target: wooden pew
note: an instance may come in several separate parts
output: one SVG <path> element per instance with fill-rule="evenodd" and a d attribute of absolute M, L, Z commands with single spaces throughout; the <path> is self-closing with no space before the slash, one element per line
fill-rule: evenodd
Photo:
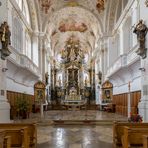
<path fill-rule="evenodd" d="M 37 128 L 36 123 L 0 123 L 0 128 L 5 128 L 9 127 L 14 128 L 20 128 L 27 127 L 27 133 L 29 141 L 29 147 L 30 147 L 36 148 L 37 146 Z"/>
<path fill-rule="evenodd" d="M 27 136 L 27 127 L 22 127 L 24 128 L 19 129 L 21 128 L 12 128 L 14 129 L 8 128 L 3 129 L 5 130 L 5 134 L 6 136 L 10 136 L 11 138 L 11 148 L 15 147 L 14 148 L 20 147 L 18 148 L 29 148 L 29 144 Z"/>
<path fill-rule="evenodd" d="M 143 128 L 148 128 L 148 123 L 135 123 L 127 122 L 115 121 L 113 125 L 113 139 L 114 147 L 117 147 L 118 145 L 122 145 L 121 138 L 123 136 L 124 130 L 124 126 L 131 127 L 136 127 L 140 128 L 138 127 Z"/>
<path fill-rule="evenodd" d="M 4 148 L 11 148 L 11 136 L 5 136 L 4 139 Z"/>
<path fill-rule="evenodd" d="M 148 148 L 148 135 L 143 135 L 143 148 Z"/>
<path fill-rule="evenodd" d="M 11 148 L 11 137 L 10 136 L 6 136 L 6 131 L 4 130 L 0 130 L 0 148 Z"/>
<path fill-rule="evenodd" d="M 4 147 L 4 143 L 5 131 L 4 130 L 0 130 L 0 148 L 3 148 Z"/>
<path fill-rule="evenodd" d="M 130 148 L 131 146 L 132 145 L 137 147 L 138 146 L 142 146 L 143 144 L 143 135 L 148 134 L 148 128 L 141 128 L 137 127 L 139 128 L 127 127 L 125 125 L 124 130 L 124 135 L 122 137 L 122 144 L 123 148 Z"/>

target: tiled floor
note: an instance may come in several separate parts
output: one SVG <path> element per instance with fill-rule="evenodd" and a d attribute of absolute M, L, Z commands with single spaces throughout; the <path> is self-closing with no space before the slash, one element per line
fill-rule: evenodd
<path fill-rule="evenodd" d="M 112 127 L 110 126 L 82 126 L 72 125 L 74 126 L 68 125 L 70 126 L 64 126 L 62 127 L 58 126 L 52 127 L 54 126 L 48 126 L 44 127 L 40 126 L 38 128 L 38 148 L 112 148 Z"/>
<path fill-rule="evenodd" d="M 38 122 L 37 132 L 38 140 L 38 148 L 112 148 L 112 125 L 97 125 L 99 126 L 94 125 L 90 125 L 88 126 L 87 124 L 83 125 L 53 125 L 53 120 L 74 120 L 72 121 L 79 120 L 109 120 L 113 121 L 116 120 L 127 120 L 127 118 L 117 114 L 98 111 L 94 111 L 90 110 L 91 111 L 48 111 L 44 113 L 44 117 L 41 118 L 40 114 L 32 114 L 29 119 L 23 121 L 23 122 L 34 121 Z M 18 120 L 15 122 L 22 122 L 22 121 Z"/>

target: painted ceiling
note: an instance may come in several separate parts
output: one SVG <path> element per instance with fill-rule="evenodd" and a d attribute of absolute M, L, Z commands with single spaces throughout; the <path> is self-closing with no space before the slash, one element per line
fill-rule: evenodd
<path fill-rule="evenodd" d="M 106 13 L 107 13 L 109 7 L 111 7 L 110 2 L 113 0 L 37 0 L 38 2 L 38 8 L 40 11 L 40 18 L 42 22 L 42 32 L 46 32 L 47 35 L 51 42 L 51 48 L 54 52 L 55 56 L 59 56 L 59 55 L 64 48 L 67 42 L 71 36 L 79 40 L 81 47 L 80 45 L 82 51 L 83 50 L 87 55 L 92 56 L 92 52 L 96 47 L 97 42 L 98 44 L 98 39 L 102 37 L 104 34 L 107 26 L 104 27 L 104 19 L 108 17 Z"/>

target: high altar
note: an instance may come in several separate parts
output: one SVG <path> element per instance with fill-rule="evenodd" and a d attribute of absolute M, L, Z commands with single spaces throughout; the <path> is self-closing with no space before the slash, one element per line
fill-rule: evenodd
<path fill-rule="evenodd" d="M 91 69 L 87 68 L 85 57 L 85 52 L 81 49 L 80 42 L 79 40 L 74 38 L 74 36 L 71 36 L 66 42 L 66 43 L 63 50 L 60 52 L 61 58 L 60 63 L 59 61 L 60 69 L 57 69 L 55 65 L 56 65 L 55 62 L 51 72 L 52 76 L 51 80 L 52 84 L 52 98 L 55 99 L 57 104 L 61 104 L 61 102 L 64 102 L 66 104 L 73 104 L 71 103 L 78 104 L 84 104 L 85 100 L 89 101 L 89 98 L 92 97 L 92 98 L 94 97 L 90 96 L 91 92 L 92 89 L 90 88 L 91 84 L 93 86 L 94 81 L 93 76 L 94 76 L 94 72 L 93 69 Z"/>

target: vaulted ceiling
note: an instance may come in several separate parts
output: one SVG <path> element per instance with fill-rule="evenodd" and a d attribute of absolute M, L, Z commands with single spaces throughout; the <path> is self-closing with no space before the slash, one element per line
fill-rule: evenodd
<path fill-rule="evenodd" d="M 42 32 L 46 32 L 46 34 L 50 39 L 51 43 L 51 47 L 54 52 L 55 55 L 59 55 L 60 51 L 64 49 L 66 42 L 71 37 L 76 39 L 79 40 L 81 47 L 82 50 L 89 55 L 92 56 L 92 52 L 96 47 L 98 40 L 107 34 L 112 30 L 115 20 L 116 7 L 120 4 L 119 0 L 35 0 L 39 11 L 41 24 L 40 25 Z"/>

